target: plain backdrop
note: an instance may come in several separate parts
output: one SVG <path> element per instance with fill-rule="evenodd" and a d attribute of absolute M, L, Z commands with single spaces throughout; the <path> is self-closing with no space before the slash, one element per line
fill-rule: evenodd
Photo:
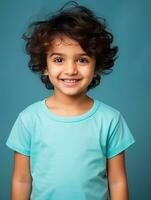
<path fill-rule="evenodd" d="M 151 11 L 151 0 L 113 0 L 82 0 L 77 2 L 89 7 L 99 16 L 106 18 L 109 28 L 114 35 L 114 43 L 119 46 L 119 57 L 115 64 L 113 71 L 110 75 L 104 76 L 100 85 L 96 88 L 88 93 L 91 97 L 95 97 L 117 109 L 123 114 L 134 137 L 135 137 L 136 143 L 126 151 L 126 160 L 130 194 L 130 200 L 147 200 L 151 199 L 151 158 L 150 153 L 151 147 L 150 143 L 151 139 L 151 119 L 150 115 L 151 107 L 151 41 Z M 13 151 L 7 148 L 5 144 L 13 124 L 19 113 L 27 106 L 52 94 L 40 81 L 39 77 L 31 72 L 28 68 L 28 57 L 25 53 L 24 47 L 24 43 L 21 37 L 30 22 L 41 19 L 50 12 L 54 12 L 67 1 L 61 0 L 57 1 L 53 0 L 0 0 L 0 80 L 0 200 L 10 200 L 11 180 L 13 165 Z"/>

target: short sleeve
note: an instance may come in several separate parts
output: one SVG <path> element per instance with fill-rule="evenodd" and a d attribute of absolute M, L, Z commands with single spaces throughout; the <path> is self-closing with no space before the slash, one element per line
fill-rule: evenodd
<path fill-rule="evenodd" d="M 116 121 L 117 122 L 113 124 L 115 125 L 111 125 L 111 126 L 108 137 L 107 142 L 107 154 L 106 156 L 108 159 L 113 157 L 120 153 L 121 152 L 125 150 L 131 145 L 136 142 L 135 141 L 135 140 L 123 116 L 122 116 L 120 112 Z"/>
<path fill-rule="evenodd" d="M 30 156 L 30 145 L 31 141 L 30 134 L 26 127 L 25 126 L 21 117 L 21 114 L 19 114 L 12 128 L 9 136 L 6 142 L 6 145 L 13 150 L 18 152 L 27 156 Z"/>

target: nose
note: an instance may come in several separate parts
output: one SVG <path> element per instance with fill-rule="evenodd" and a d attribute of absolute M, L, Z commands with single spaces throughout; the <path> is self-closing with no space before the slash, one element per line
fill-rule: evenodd
<path fill-rule="evenodd" d="M 76 74 L 78 71 L 76 63 L 71 61 L 71 62 L 66 63 L 65 68 L 65 73 L 69 75 Z"/>

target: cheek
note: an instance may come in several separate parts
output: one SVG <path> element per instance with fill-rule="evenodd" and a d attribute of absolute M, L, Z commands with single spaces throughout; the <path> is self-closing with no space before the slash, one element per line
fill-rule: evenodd
<path fill-rule="evenodd" d="M 56 76 L 60 73 L 60 68 L 55 66 L 48 66 L 48 72 L 49 76 L 55 77 Z"/>
<path fill-rule="evenodd" d="M 48 76 L 51 83 L 53 84 L 57 75 L 58 75 L 56 68 L 48 66 Z"/>
<path fill-rule="evenodd" d="M 81 74 L 82 74 L 86 77 L 90 78 L 93 77 L 94 73 L 94 67 L 92 66 L 87 66 L 81 69 Z"/>

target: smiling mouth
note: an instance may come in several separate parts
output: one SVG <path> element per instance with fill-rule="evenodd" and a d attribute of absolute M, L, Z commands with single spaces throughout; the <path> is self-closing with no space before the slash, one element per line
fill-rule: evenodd
<path fill-rule="evenodd" d="M 71 80 L 67 79 L 61 79 L 61 80 L 65 86 L 70 86 L 68 87 L 73 86 L 77 86 L 80 80 L 81 79 L 69 79 Z"/>
<path fill-rule="evenodd" d="M 69 83 L 74 83 L 80 81 L 80 79 L 60 79 L 63 81 Z"/>

